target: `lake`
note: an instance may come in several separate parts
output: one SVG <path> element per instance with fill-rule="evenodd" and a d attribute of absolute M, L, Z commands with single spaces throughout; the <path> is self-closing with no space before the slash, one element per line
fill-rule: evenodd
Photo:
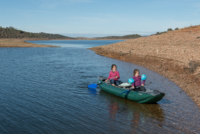
<path fill-rule="evenodd" d="M 86 134 L 93 133 L 179 133 L 200 133 L 200 112 L 198 107 L 184 91 L 174 83 L 168 79 L 150 70 L 140 66 L 97 55 L 92 51 L 86 48 L 115 43 L 123 40 L 51 40 L 49 41 L 27 41 L 34 43 L 48 45 L 61 46 L 54 48 L 0 48 L 0 126 L 0 133 L 10 134 L 25 133 L 36 134 L 51 133 L 49 134 L 66 133 L 72 134 L 82 133 Z M 146 87 L 158 90 L 167 94 L 164 98 L 156 104 L 139 104 L 107 93 L 98 88 L 95 90 L 91 90 L 86 87 L 90 84 L 98 82 L 98 76 L 108 76 L 110 70 L 111 64 L 116 64 L 122 81 L 127 82 L 132 76 L 134 69 L 139 69 L 141 73 L 148 76 L 146 83 L 153 82 Z"/>

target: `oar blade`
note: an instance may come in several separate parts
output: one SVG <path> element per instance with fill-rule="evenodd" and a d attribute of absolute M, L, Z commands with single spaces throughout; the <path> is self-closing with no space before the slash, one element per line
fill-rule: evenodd
<path fill-rule="evenodd" d="M 92 89 L 96 89 L 97 88 L 97 84 L 91 84 L 87 86 L 89 87 L 87 88 Z"/>

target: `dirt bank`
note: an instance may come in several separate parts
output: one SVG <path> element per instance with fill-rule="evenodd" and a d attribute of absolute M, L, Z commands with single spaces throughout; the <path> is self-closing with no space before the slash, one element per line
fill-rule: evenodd
<path fill-rule="evenodd" d="M 147 37 L 143 37 L 136 39 L 132 39 L 117 43 L 109 45 L 99 46 L 90 49 L 97 53 L 97 54 L 116 59 L 140 65 L 159 73 L 174 82 L 184 90 L 194 101 L 196 103 L 200 106 L 200 26 L 193 26 L 169 32 L 159 35 L 155 35 Z"/>
<path fill-rule="evenodd" d="M 0 47 L 54 47 L 56 46 L 46 45 L 42 45 L 36 44 L 25 42 L 27 40 L 37 40 L 35 39 L 30 39 L 26 38 L 28 39 L 0 39 Z"/>

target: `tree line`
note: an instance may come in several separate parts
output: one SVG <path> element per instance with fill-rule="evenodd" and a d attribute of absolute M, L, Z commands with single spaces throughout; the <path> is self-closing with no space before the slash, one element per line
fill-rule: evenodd
<path fill-rule="evenodd" d="M 36 33 L 28 32 L 21 30 L 16 29 L 13 27 L 12 26 L 4 28 L 0 26 L 0 38 L 41 38 L 56 39 L 73 39 L 73 38 L 66 36 L 65 36 L 58 34 L 52 34 L 40 32 L 41 33 Z"/>
<path fill-rule="evenodd" d="M 97 37 L 95 38 L 102 39 L 132 39 L 142 37 L 141 35 L 137 34 L 132 34 L 132 35 L 118 36 L 111 36 L 101 37 Z"/>
<path fill-rule="evenodd" d="M 156 35 L 159 35 L 165 33 L 169 31 L 173 31 L 173 30 L 172 28 L 168 28 L 167 31 L 161 32 L 157 32 Z M 175 28 L 174 30 L 177 30 L 180 28 Z"/>

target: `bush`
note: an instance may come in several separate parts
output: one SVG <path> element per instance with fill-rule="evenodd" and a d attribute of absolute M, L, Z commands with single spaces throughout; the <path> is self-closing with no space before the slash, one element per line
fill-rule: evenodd
<path fill-rule="evenodd" d="M 168 28 L 167 32 L 168 31 L 173 31 L 172 28 Z"/>
<path fill-rule="evenodd" d="M 175 28 L 175 30 L 178 30 L 180 28 Z"/>
<path fill-rule="evenodd" d="M 20 30 L 19 31 L 20 34 L 24 33 L 24 31 Z"/>
<path fill-rule="evenodd" d="M 200 68 L 200 61 L 190 61 L 189 64 L 189 69 L 192 74 L 199 66 Z"/>

